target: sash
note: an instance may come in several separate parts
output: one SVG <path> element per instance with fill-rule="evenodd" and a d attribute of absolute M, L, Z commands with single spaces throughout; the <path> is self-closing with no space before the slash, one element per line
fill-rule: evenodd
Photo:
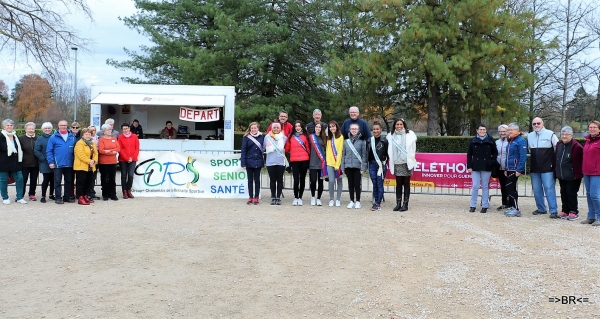
<path fill-rule="evenodd" d="M 399 143 L 394 137 L 393 135 L 391 139 L 392 141 L 392 142 L 400 151 L 406 155 L 408 155 L 408 151 L 403 147 L 399 144 Z"/>
<path fill-rule="evenodd" d="M 303 141 L 299 137 L 294 134 L 293 135 L 293 136 L 296 140 L 303 148 L 308 154 L 310 152 L 308 151 L 306 146 Z"/>
<path fill-rule="evenodd" d="M 377 172 L 377 176 L 382 176 L 383 174 L 382 163 L 377 153 L 376 148 L 375 142 L 375 138 L 373 135 L 371 138 L 371 148 L 375 159 L 379 167 Z"/>
<path fill-rule="evenodd" d="M 320 144 L 318 142 L 316 134 L 311 134 L 310 137 L 310 141 L 315 151 L 321 162 L 321 178 L 325 178 L 327 175 L 326 162 L 325 153 L 322 149 Z"/>
<path fill-rule="evenodd" d="M 362 159 L 356 149 L 353 144 L 350 140 L 351 139 L 347 139 L 346 141 L 349 147 L 354 154 L 357 158 L 361 164 L 361 165 L 363 164 Z"/>
<path fill-rule="evenodd" d="M 335 138 L 333 135 L 331 139 L 330 138 L 332 150 L 332 154 L 334 158 L 334 161 L 337 162 L 337 158 L 338 152 L 335 145 L 334 140 L 335 142 Z M 335 170 L 335 179 L 336 179 L 340 178 L 343 174 L 340 168 L 336 169 Z"/>
<path fill-rule="evenodd" d="M 284 166 L 288 167 L 289 165 L 286 158 L 284 153 L 279 149 L 275 140 L 268 134 L 264 137 L 268 139 L 270 143 L 271 143 L 278 154 L 283 157 L 284 161 Z"/>
<path fill-rule="evenodd" d="M 248 139 L 249 139 L 262 151 L 264 151 L 262 145 L 253 137 L 251 135 L 247 135 Z"/>

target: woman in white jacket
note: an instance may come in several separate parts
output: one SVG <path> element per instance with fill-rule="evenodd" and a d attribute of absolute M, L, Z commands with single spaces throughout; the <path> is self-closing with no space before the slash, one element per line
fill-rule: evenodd
<path fill-rule="evenodd" d="M 287 139 L 285 135 L 281 131 L 281 126 L 278 122 L 271 124 L 271 131 L 267 133 L 264 139 L 264 146 L 266 154 L 266 165 L 270 180 L 271 200 L 271 205 L 281 205 L 281 195 L 283 187 L 283 178 L 286 166 L 288 166 L 287 160 L 285 156 L 285 146 Z"/>
<path fill-rule="evenodd" d="M 390 172 L 396 177 L 396 198 L 397 204 L 392 211 L 407 211 L 410 194 L 410 181 L 413 170 L 417 163 L 416 158 L 416 142 L 417 138 L 413 131 L 409 130 L 404 119 L 397 119 L 394 123 L 394 132 L 387 135 L 388 145 L 389 166 Z M 404 198 L 402 196 L 404 189 Z"/>

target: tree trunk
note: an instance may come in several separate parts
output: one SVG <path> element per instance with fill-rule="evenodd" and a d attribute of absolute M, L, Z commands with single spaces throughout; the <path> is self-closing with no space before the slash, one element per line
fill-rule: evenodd
<path fill-rule="evenodd" d="M 430 79 L 430 75 L 427 75 L 426 78 L 429 96 L 428 101 L 427 107 L 428 111 L 428 115 L 427 136 L 438 136 L 439 122 L 439 107 L 440 91 L 438 86 L 432 84 Z"/>

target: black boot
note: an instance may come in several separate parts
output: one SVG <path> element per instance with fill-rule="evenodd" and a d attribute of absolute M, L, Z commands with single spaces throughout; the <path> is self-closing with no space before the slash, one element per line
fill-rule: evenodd
<path fill-rule="evenodd" d="M 398 211 L 400 210 L 402 205 L 402 201 L 401 199 L 397 199 L 397 204 L 393 209 L 393 211 Z"/>
<path fill-rule="evenodd" d="M 409 197 L 411 196 L 405 196 L 404 198 L 404 202 L 402 206 L 399 211 L 407 211 L 408 209 Z"/>

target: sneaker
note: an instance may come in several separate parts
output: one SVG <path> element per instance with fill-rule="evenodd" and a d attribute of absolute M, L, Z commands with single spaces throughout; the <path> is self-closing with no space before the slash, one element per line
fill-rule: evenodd
<path fill-rule="evenodd" d="M 251 205 L 253 202 L 253 198 L 249 198 L 247 202 L 247 205 Z"/>
<path fill-rule="evenodd" d="M 487 213 L 488 208 L 482 208 L 480 211 L 480 213 Z"/>
<path fill-rule="evenodd" d="M 586 220 L 579 222 L 582 224 L 592 224 L 597 220 L 593 219 L 586 219 Z"/>
<path fill-rule="evenodd" d="M 29 200 L 32 201 L 36 201 L 36 199 L 35 195 L 29 195 Z"/>
<path fill-rule="evenodd" d="M 470 207 L 469 212 L 475 212 L 476 211 L 476 207 Z"/>
<path fill-rule="evenodd" d="M 303 206 L 303 202 L 301 198 L 299 198 L 297 202 L 298 206 Z"/>
<path fill-rule="evenodd" d="M 564 212 L 559 212 L 558 215 L 559 218 L 565 219 L 571 214 L 568 214 Z"/>
<path fill-rule="evenodd" d="M 578 214 L 574 213 L 575 212 L 570 212 L 568 216 L 569 217 L 566 217 L 567 220 L 572 221 L 579 219 L 579 218 Z"/>
<path fill-rule="evenodd" d="M 271 200 L 271 205 L 276 205 L 276 200 L 277 199 L 273 198 Z"/>
<path fill-rule="evenodd" d="M 56 199 L 54 195 L 50 195 L 49 198 L 51 200 L 55 200 Z"/>
<path fill-rule="evenodd" d="M 337 207 L 341 207 L 341 203 L 340 200 L 336 200 L 335 205 Z"/>
<path fill-rule="evenodd" d="M 64 204 L 64 202 L 62 198 L 57 198 L 55 201 L 56 204 Z"/>
<path fill-rule="evenodd" d="M 316 199 L 316 205 L 318 206 L 322 206 L 322 203 L 320 199 Z"/>
<path fill-rule="evenodd" d="M 257 197 L 256 196 L 253 200 L 253 204 L 256 205 L 260 204 L 259 203 L 259 198 Z"/>
<path fill-rule="evenodd" d="M 375 211 L 376 210 L 376 206 L 377 206 L 374 202 L 372 206 L 370 209 L 371 211 Z"/>
<path fill-rule="evenodd" d="M 356 209 L 361 209 L 361 203 L 358 201 L 356 201 L 354 207 Z"/>
<path fill-rule="evenodd" d="M 560 218 L 558 214 L 559 213 L 551 213 L 549 217 L 552 219 L 556 219 Z"/>
<path fill-rule="evenodd" d="M 521 213 L 518 209 L 514 209 L 510 211 L 505 214 L 508 217 L 521 217 Z"/>
<path fill-rule="evenodd" d="M 42 203 L 46 203 L 46 198 L 45 197 L 41 197 L 40 202 Z"/>
<path fill-rule="evenodd" d="M 350 209 L 354 208 L 355 204 L 355 203 L 351 201 L 347 206 L 348 209 Z"/>
<path fill-rule="evenodd" d="M 17 202 L 21 204 L 27 204 L 28 202 L 22 198 L 16 201 Z"/>
<path fill-rule="evenodd" d="M 502 205 L 498 207 L 497 210 L 499 211 L 509 208 L 509 207 L 505 205 Z"/>
<path fill-rule="evenodd" d="M 375 211 L 381 211 L 381 205 L 379 205 L 377 204 L 375 208 Z"/>
<path fill-rule="evenodd" d="M 281 199 L 276 199 L 276 205 L 281 205 Z"/>
<path fill-rule="evenodd" d="M 536 209 L 536 210 L 531 213 L 534 215 L 538 215 L 547 214 L 547 211 L 540 211 Z"/>
<path fill-rule="evenodd" d="M 298 200 L 296 197 L 293 201 L 293 205 L 292 203 L 293 206 L 298 206 Z"/>
<path fill-rule="evenodd" d="M 334 206 L 334 202 L 335 201 L 331 200 L 329 202 L 329 207 L 333 207 Z"/>
<path fill-rule="evenodd" d="M 600 226 L 600 220 L 596 220 L 595 222 L 590 225 L 594 226 Z"/>
<path fill-rule="evenodd" d="M 10 199 L 6 199 L 2 201 L 4 202 L 3 203 L 7 205 L 11 204 L 11 203 Z"/>
<path fill-rule="evenodd" d="M 311 197 L 310 205 L 313 206 L 317 205 L 316 204 L 316 200 L 315 197 Z"/>
<path fill-rule="evenodd" d="M 510 208 L 506 211 L 503 213 L 506 215 L 511 212 L 517 209 L 513 207 Z"/>

